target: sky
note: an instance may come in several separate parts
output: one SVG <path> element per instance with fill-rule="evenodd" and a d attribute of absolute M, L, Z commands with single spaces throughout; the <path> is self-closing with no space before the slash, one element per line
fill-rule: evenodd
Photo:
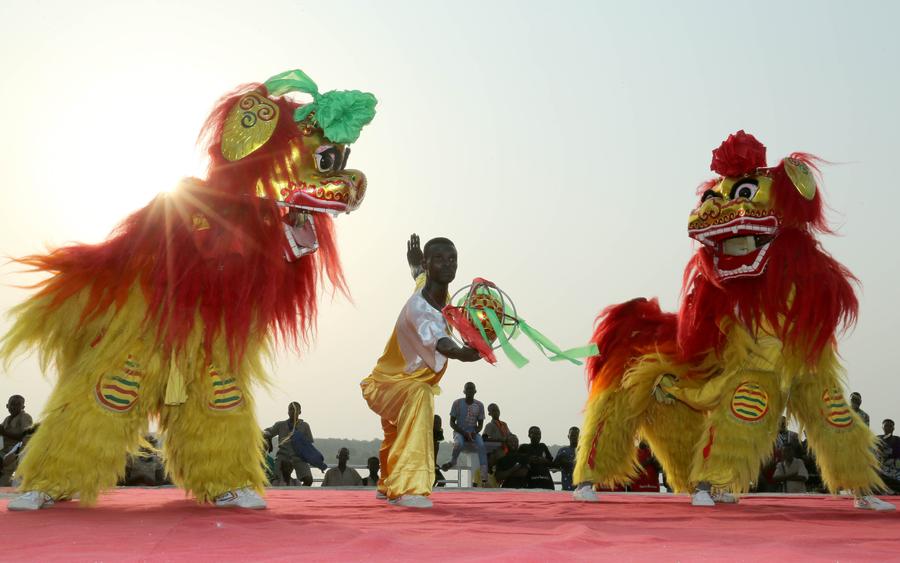
<path fill-rule="evenodd" d="M 301 68 L 323 89 L 360 89 L 377 95 L 378 114 L 354 145 L 351 166 L 367 173 L 369 188 L 362 208 L 335 221 L 351 298 L 324 297 L 314 343 L 299 353 L 283 351 L 272 368 L 272 387 L 255 391 L 261 426 L 286 417 L 288 402 L 297 400 L 317 437 L 379 438 L 380 422 L 364 403 L 357 385 L 371 371 L 413 286 L 404 257 L 408 235 L 452 237 L 461 257 L 455 289 L 477 276 L 493 280 L 514 299 L 521 317 L 566 348 L 587 343 L 596 314 L 608 305 L 639 296 L 658 296 L 664 308 L 676 309 L 683 268 L 695 248 L 685 232 L 697 185 L 709 177 L 710 152 L 729 134 L 743 128 L 767 144 L 770 164 L 793 151 L 812 152 L 830 161 L 821 186 L 837 236 L 823 237 L 823 246 L 861 279 L 859 324 L 839 342 L 852 390 L 860 391 L 876 430 L 884 417 L 900 418 L 900 283 L 893 176 L 900 147 L 898 2 L 613 2 L 571 1 L 337 2 L 216 0 L 123 2 L 37 1 L 0 3 L 0 96 L 4 133 L 0 138 L 0 255 L 18 257 L 73 241 L 100 242 L 119 221 L 185 176 L 201 174 L 203 162 L 193 142 L 217 97 L 241 83 L 263 80 L 286 69 Z M 567 428 L 580 424 L 586 389 L 582 367 L 548 362 L 524 341 L 517 341 L 532 363 L 518 370 L 502 356 L 497 365 L 453 363 L 443 379 L 435 410 L 447 420 L 451 403 L 472 380 L 483 403 L 497 402 L 512 431 L 523 437 L 531 424 L 542 427 L 546 443 L 565 443 Z M 34 356 L 16 361 L 0 377 L 0 396 L 23 394 L 30 413 L 39 415 L 56 375 L 41 375 Z M 22 286 L 37 280 L 12 263 L 0 266 L 0 310 L 5 311 L 31 295 Z"/>

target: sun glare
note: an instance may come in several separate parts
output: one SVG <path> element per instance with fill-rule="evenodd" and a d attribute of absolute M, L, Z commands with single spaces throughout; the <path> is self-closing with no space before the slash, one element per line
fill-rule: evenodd
<path fill-rule="evenodd" d="M 150 202 L 157 194 L 174 190 L 183 177 L 201 175 L 204 164 L 193 144 L 199 125 L 197 108 L 190 104 L 167 104 L 163 107 L 155 107 L 150 101 L 158 96 L 179 96 L 177 92 L 134 94 L 130 96 L 108 98 L 104 112 L 118 118 L 99 121 L 85 127 L 83 109 L 92 97 L 99 96 L 103 86 L 98 84 L 97 91 L 80 91 L 82 99 L 58 106 L 57 112 L 47 124 L 43 134 L 56 139 L 70 139 L 67 149 L 55 152 L 52 162 L 33 162 L 31 168 L 36 172 L 31 179 L 33 189 L 47 195 L 64 214 L 56 234 L 61 240 L 99 240 L 106 236 L 112 226 L 129 214 Z"/>

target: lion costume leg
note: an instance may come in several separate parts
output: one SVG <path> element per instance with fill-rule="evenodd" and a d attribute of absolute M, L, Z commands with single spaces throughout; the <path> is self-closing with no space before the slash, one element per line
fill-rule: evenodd
<path fill-rule="evenodd" d="M 738 494 L 748 491 L 751 483 L 758 477 L 761 464 L 770 457 L 784 404 L 777 376 L 774 372 L 758 371 L 744 371 L 724 381 L 723 400 L 709 412 L 704 429 L 694 449 L 694 459 L 690 481 L 694 484 L 707 483 L 715 490 L 726 491 Z"/>
<path fill-rule="evenodd" d="M 585 415 L 576 455 L 576 463 L 573 475 L 573 481 L 576 485 L 590 483 L 611 487 L 628 484 L 639 474 L 635 443 L 640 413 L 635 411 L 632 407 L 628 391 L 619 387 L 604 390 L 590 398 L 585 409 Z"/>
<path fill-rule="evenodd" d="M 848 489 L 867 496 L 884 486 L 877 472 L 878 465 L 874 452 L 876 437 L 844 399 L 845 395 L 839 377 L 839 368 L 836 356 L 829 350 L 820 362 L 816 373 L 796 378 L 792 387 L 788 409 L 806 431 L 809 445 L 814 453 L 825 485 L 833 492 Z"/>
<path fill-rule="evenodd" d="M 639 473 L 634 436 L 639 435 L 648 442 L 655 456 L 660 462 L 667 477 L 669 485 L 679 492 L 691 490 L 690 475 L 693 449 L 703 430 L 706 417 L 703 412 L 678 401 L 661 399 L 655 391 L 661 377 L 683 375 L 687 368 L 664 355 L 655 353 L 644 355 L 628 369 L 618 387 L 600 392 L 588 404 L 579 446 L 574 483 L 593 482 L 610 487 L 630 483 Z"/>
<path fill-rule="evenodd" d="M 249 390 L 249 378 L 211 368 L 187 379 L 187 401 L 181 405 L 163 407 L 161 422 L 164 433 L 164 451 L 167 469 L 174 483 L 190 492 L 201 502 L 211 502 L 224 493 L 249 488 L 262 495 L 266 481 L 264 469 L 263 437 L 253 411 L 253 403 Z"/>
<path fill-rule="evenodd" d="M 694 448 L 705 428 L 706 417 L 704 413 L 694 410 L 679 401 L 671 405 L 659 404 L 652 404 L 640 426 L 640 434 L 648 443 L 654 456 L 662 465 L 667 484 L 677 493 L 690 492 L 693 488 L 691 481 L 691 468 Z"/>
<path fill-rule="evenodd" d="M 61 369 L 60 378 L 51 395 L 39 428 L 28 444 L 26 454 L 17 471 L 22 478 L 21 491 L 40 491 L 56 499 L 70 498 L 77 493 L 83 505 L 93 504 L 102 490 L 113 487 L 124 474 L 127 453 L 138 449 L 148 426 L 148 399 L 153 394 L 153 382 L 144 371 L 136 356 L 126 355 L 107 368 L 91 369 L 90 373 L 101 373 L 100 377 L 72 369 Z"/>

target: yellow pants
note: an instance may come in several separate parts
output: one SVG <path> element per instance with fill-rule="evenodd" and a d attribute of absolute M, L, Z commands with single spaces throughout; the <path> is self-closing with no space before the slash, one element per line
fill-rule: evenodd
<path fill-rule="evenodd" d="M 370 408 L 381 417 L 384 439 L 380 449 L 381 477 L 378 484 L 378 490 L 393 499 L 405 494 L 420 495 L 430 495 L 435 476 L 433 432 L 434 416 L 434 387 L 428 383 L 416 379 L 395 380 L 374 375 L 364 379 L 361 384 L 363 395 Z"/>

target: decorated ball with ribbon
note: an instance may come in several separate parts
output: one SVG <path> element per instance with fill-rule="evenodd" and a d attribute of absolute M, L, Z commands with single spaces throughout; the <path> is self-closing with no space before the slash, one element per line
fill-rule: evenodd
<path fill-rule="evenodd" d="M 493 283 L 483 278 L 475 278 L 472 283 L 456 292 L 442 311 L 444 317 L 463 343 L 477 350 L 482 357 L 490 363 L 496 363 L 495 350 L 499 348 L 516 367 L 522 367 L 529 362 L 512 344 L 511 340 L 520 334 L 524 335 L 546 356 L 552 361 L 565 360 L 581 366 L 579 359 L 597 354 L 597 348 L 595 344 L 567 350 L 562 350 L 549 339 L 519 317 L 514 304 L 508 295 Z"/>
<path fill-rule="evenodd" d="M 504 307 L 500 297 L 492 293 L 489 288 L 482 287 L 477 289 L 474 293 L 468 295 L 464 305 L 469 316 L 469 320 L 475 325 L 480 325 L 488 342 L 493 343 L 497 337 L 497 333 L 490 320 L 487 310 L 491 310 L 499 321 L 504 319 Z"/>

